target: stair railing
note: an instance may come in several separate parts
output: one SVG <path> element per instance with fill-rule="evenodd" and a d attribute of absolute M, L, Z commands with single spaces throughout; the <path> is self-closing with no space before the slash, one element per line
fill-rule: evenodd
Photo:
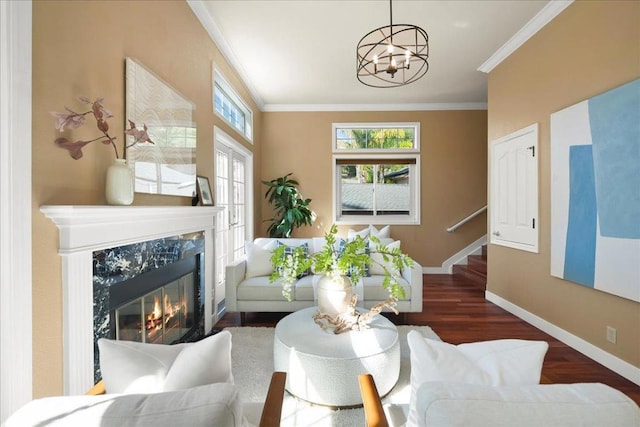
<path fill-rule="evenodd" d="M 454 232 L 455 230 L 482 213 L 487 210 L 487 205 L 484 206 L 463 219 L 457 223 L 446 229 L 447 232 Z"/>

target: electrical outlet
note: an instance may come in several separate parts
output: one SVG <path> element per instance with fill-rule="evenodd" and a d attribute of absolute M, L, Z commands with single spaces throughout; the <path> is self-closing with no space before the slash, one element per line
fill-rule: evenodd
<path fill-rule="evenodd" d="M 614 344 L 616 343 L 616 329 L 610 326 L 607 326 L 606 329 L 606 340 Z"/>

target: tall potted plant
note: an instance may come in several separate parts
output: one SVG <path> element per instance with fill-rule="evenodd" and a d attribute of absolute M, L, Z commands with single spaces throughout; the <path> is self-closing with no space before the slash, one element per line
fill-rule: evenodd
<path fill-rule="evenodd" d="M 311 199 L 304 199 L 298 187 L 299 183 L 296 180 L 288 178 L 293 174 L 290 173 L 285 176 L 273 179 L 269 181 L 262 181 L 268 188 L 265 194 L 265 198 L 275 209 L 274 216 L 264 221 L 272 221 L 267 230 L 269 237 L 276 238 L 289 238 L 294 228 L 312 224 L 315 218 L 315 214 L 309 207 Z"/>

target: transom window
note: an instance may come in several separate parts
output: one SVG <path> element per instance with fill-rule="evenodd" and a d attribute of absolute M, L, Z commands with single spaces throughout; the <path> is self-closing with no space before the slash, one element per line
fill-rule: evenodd
<path fill-rule="evenodd" d="M 253 113 L 246 104 L 235 91 L 231 85 L 227 82 L 217 70 L 214 70 L 214 111 L 248 140 L 252 142 Z"/>
<path fill-rule="evenodd" d="M 420 205 L 419 130 L 419 123 L 333 124 L 334 156 L 334 210 L 335 222 L 339 224 L 419 224 L 420 217 L 419 210 Z"/>
<path fill-rule="evenodd" d="M 419 123 L 377 123 L 373 124 L 333 124 L 334 151 L 342 152 L 349 151 L 361 152 L 366 151 L 405 152 L 412 151 L 417 152 L 419 149 Z"/>

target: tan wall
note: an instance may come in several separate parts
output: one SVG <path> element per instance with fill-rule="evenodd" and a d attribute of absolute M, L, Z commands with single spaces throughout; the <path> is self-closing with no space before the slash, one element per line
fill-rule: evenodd
<path fill-rule="evenodd" d="M 539 202 L 540 210 L 540 248 L 539 255 L 493 245 L 489 246 L 488 269 L 488 290 L 633 365 L 640 368 L 640 304 L 550 276 L 550 114 L 636 78 L 640 77 L 640 2 L 622 1 L 578 1 L 573 4 L 489 74 L 489 105 L 488 126 L 489 142 L 535 122 L 539 122 L 540 170 Z M 605 332 L 607 324 L 617 329 L 617 344 L 607 343 Z"/>
<path fill-rule="evenodd" d="M 486 111 L 423 111 L 415 112 L 264 112 L 262 167 L 262 179 L 269 180 L 293 171 L 293 177 L 299 181 L 303 196 L 312 199 L 311 207 L 319 217 L 313 227 L 304 227 L 294 233 L 299 236 L 320 236 L 332 223 L 332 123 L 393 122 L 419 122 L 421 126 L 421 225 L 396 225 L 391 228 L 392 237 L 402 240 L 402 248 L 424 267 L 440 267 L 442 262 L 486 233 L 486 216 L 481 215 L 454 233 L 447 233 L 445 229 L 486 204 L 486 189 L 487 177 Z M 271 207 L 262 200 L 263 218 L 271 218 Z M 268 223 L 263 223 L 261 230 L 264 236 Z M 356 230 L 361 226 L 351 226 Z M 350 227 L 342 227 L 343 232 Z"/>
<path fill-rule="evenodd" d="M 49 111 L 63 111 L 64 105 L 81 110 L 77 98 L 82 95 L 91 98 L 103 97 L 114 118 L 109 121 L 113 133 L 121 143 L 123 139 L 125 89 L 124 68 L 125 57 L 136 58 L 196 104 L 194 115 L 197 126 L 197 174 L 208 176 L 213 185 L 213 125 L 218 126 L 241 142 L 246 142 L 212 112 L 212 60 L 254 111 L 255 147 L 259 147 L 261 116 L 246 90 L 226 62 L 185 1 L 34 1 L 33 9 L 33 308 L 34 396 L 56 395 L 62 393 L 62 296 L 60 259 L 57 253 L 58 229 L 38 211 L 41 205 L 54 204 L 104 205 L 104 178 L 106 169 L 113 159 L 112 148 L 96 143 L 85 146 L 83 159 L 73 160 L 66 151 L 55 146 L 53 142 L 58 135 Z M 137 194 L 134 205 L 190 205 L 190 198 Z M 91 138 L 97 136 L 96 126 L 92 123 L 68 134 L 75 138 Z M 255 150 L 256 177 L 259 177 L 259 148 Z"/>

